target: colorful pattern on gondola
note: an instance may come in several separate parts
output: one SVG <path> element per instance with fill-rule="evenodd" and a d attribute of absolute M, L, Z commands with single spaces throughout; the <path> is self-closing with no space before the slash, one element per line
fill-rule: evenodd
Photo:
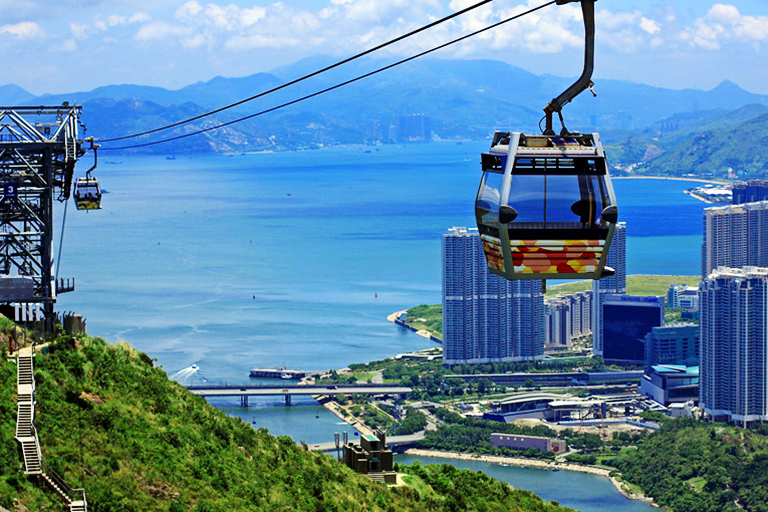
<path fill-rule="evenodd" d="M 490 269 L 504 272 L 505 267 L 501 247 L 501 241 L 497 238 L 486 235 L 481 235 L 481 239 L 487 263 Z"/>
<path fill-rule="evenodd" d="M 604 248 L 604 241 L 600 240 L 510 240 L 514 269 L 514 273 L 551 274 L 574 274 L 595 273 Z"/>
<path fill-rule="evenodd" d="M 77 200 L 76 198 L 76 210 L 90 210 L 101 209 L 100 201 L 96 200 L 83 199 Z"/>

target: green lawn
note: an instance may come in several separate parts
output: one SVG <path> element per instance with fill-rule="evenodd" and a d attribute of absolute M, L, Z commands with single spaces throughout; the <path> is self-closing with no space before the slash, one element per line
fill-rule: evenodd
<path fill-rule="evenodd" d="M 654 275 L 632 275 L 627 277 L 627 293 L 631 295 L 666 295 L 670 285 L 675 284 L 681 284 L 685 283 L 691 286 L 697 286 L 700 280 L 699 276 Z M 593 289 L 592 288 L 593 281 L 589 280 L 560 284 L 550 284 L 553 282 L 548 280 L 546 297 L 555 297 Z"/>

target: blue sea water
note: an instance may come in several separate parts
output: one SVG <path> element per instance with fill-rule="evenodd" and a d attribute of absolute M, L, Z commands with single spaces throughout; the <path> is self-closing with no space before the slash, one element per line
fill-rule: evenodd
<path fill-rule="evenodd" d="M 569 471 L 554 472 L 546 469 L 528 468 L 512 466 L 503 467 L 497 464 L 485 462 L 404 455 L 398 455 L 395 459 L 398 463 L 411 464 L 417 460 L 424 464 L 450 464 L 458 468 L 484 472 L 495 479 L 509 483 L 514 487 L 532 491 L 546 501 L 558 501 L 560 505 L 584 512 L 601 512 L 610 511 L 633 512 L 649 512 L 657 509 L 646 502 L 629 500 L 619 493 L 608 479 L 591 474 Z"/>
<path fill-rule="evenodd" d="M 77 278 L 77 292 L 60 296 L 57 310 L 78 312 L 87 318 L 89 332 L 111 341 L 125 340 L 154 358 L 171 374 L 196 364 L 199 368 L 186 383 L 205 381 L 247 385 L 249 368 L 283 366 L 311 371 L 335 368 L 428 347 L 433 344 L 386 321 L 390 313 L 423 303 L 433 304 L 441 302 L 440 237 L 451 226 L 473 226 L 474 199 L 480 177 L 479 153 L 487 148 L 487 142 L 441 142 L 421 145 L 335 148 L 301 152 L 177 157 L 173 160 L 152 156 L 103 156 L 97 173 L 104 189 L 103 211 L 87 212 L 68 211 L 59 276 Z M 702 204 L 682 193 L 694 183 L 662 180 L 615 180 L 621 220 L 627 221 L 627 273 L 699 274 Z M 308 399 L 286 411 L 279 399 L 253 400 L 247 409 L 237 407 L 238 400 L 215 400 L 213 404 L 255 426 L 311 443 L 332 441 L 333 431 L 350 430 L 334 416 Z"/>
<path fill-rule="evenodd" d="M 385 321 L 387 314 L 415 305 L 440 302 L 440 236 L 451 226 L 473 226 L 473 202 L 479 179 L 479 155 L 487 143 L 437 143 L 421 145 L 335 148 L 314 151 L 227 156 L 127 157 L 103 157 L 98 174 L 106 191 L 103 210 L 89 213 L 69 211 L 59 275 L 77 277 L 77 292 L 60 296 L 58 309 L 78 311 L 87 318 L 89 331 L 112 341 L 124 339 L 157 359 L 169 372 L 197 364 L 202 378 L 247 383 L 249 367 L 282 365 L 307 370 L 335 368 L 429 346 L 428 342 Z M 702 203 L 682 193 L 690 182 L 651 180 L 616 180 L 614 184 L 628 235 L 628 273 L 698 274 L 699 269 Z"/>

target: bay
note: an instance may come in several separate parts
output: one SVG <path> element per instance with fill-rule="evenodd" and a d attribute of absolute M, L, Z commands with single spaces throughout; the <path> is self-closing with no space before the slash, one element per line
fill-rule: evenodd
<path fill-rule="evenodd" d="M 433 304 L 441 302 L 440 236 L 451 226 L 473 226 L 474 198 L 480 178 L 479 153 L 487 149 L 487 141 L 370 147 L 341 147 L 293 153 L 159 157 L 102 155 L 97 175 L 106 191 L 101 212 L 68 211 L 59 276 L 77 278 L 77 291 L 59 297 L 58 311 L 76 311 L 87 318 L 89 332 L 113 342 L 123 339 L 149 355 L 184 384 L 207 382 L 243 385 L 250 383 L 249 368 L 282 366 L 311 371 L 335 368 L 428 347 L 434 344 L 386 321 L 387 314 L 422 303 Z M 627 222 L 627 273 L 699 274 L 701 215 L 706 205 L 682 193 L 696 183 L 663 180 L 615 180 L 621 220 Z M 215 406 L 275 435 L 287 435 L 310 444 L 333 441 L 333 433 L 352 429 L 310 399 L 297 400 L 289 410 L 277 399 L 252 400 L 249 408 L 238 407 L 238 399 L 211 401 Z M 623 498 L 622 510 L 635 503 Z M 554 498 L 564 502 L 565 491 Z"/>
<path fill-rule="evenodd" d="M 487 142 L 439 143 L 421 145 L 335 148 L 303 152 L 225 156 L 103 157 L 98 174 L 107 193 L 101 212 L 68 212 L 60 275 L 77 277 L 77 292 L 60 296 L 58 310 L 75 310 L 87 318 L 89 331 L 112 341 L 123 339 L 157 359 L 170 373 L 197 363 L 199 379 L 236 384 L 247 383 L 250 366 L 284 366 L 315 371 L 386 357 L 431 345 L 385 321 L 388 314 L 417 304 L 441 302 L 440 239 L 449 226 L 472 226 L 474 196 L 479 180 L 479 156 Z M 627 223 L 627 273 L 699 273 L 701 217 L 704 204 L 681 193 L 691 182 L 651 180 L 614 180 L 622 219 Z"/>
<path fill-rule="evenodd" d="M 630 500 L 619 493 L 607 478 L 592 474 L 564 470 L 555 472 L 543 469 L 509 466 L 504 467 L 494 463 L 429 457 L 417 457 L 409 455 L 398 455 L 394 458 L 398 463 L 411 464 L 418 460 L 423 464 L 449 464 L 461 469 L 480 471 L 498 480 L 509 483 L 514 487 L 531 491 L 546 501 L 558 501 L 560 505 L 584 512 L 603 512 L 607 510 L 626 512 L 649 512 L 657 509 L 645 501 Z"/>

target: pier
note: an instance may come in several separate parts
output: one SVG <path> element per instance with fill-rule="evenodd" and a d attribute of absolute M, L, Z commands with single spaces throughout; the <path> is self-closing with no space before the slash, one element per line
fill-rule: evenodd
<path fill-rule="evenodd" d="M 291 405 L 291 397 L 295 395 L 329 395 L 334 396 L 340 394 L 396 395 L 406 395 L 412 392 L 412 388 L 404 386 L 381 384 L 345 384 L 324 386 L 312 385 L 288 386 L 187 386 L 188 391 L 203 397 L 234 397 L 239 396 L 243 407 L 248 407 L 248 398 L 252 396 L 284 396 L 286 405 Z"/>

